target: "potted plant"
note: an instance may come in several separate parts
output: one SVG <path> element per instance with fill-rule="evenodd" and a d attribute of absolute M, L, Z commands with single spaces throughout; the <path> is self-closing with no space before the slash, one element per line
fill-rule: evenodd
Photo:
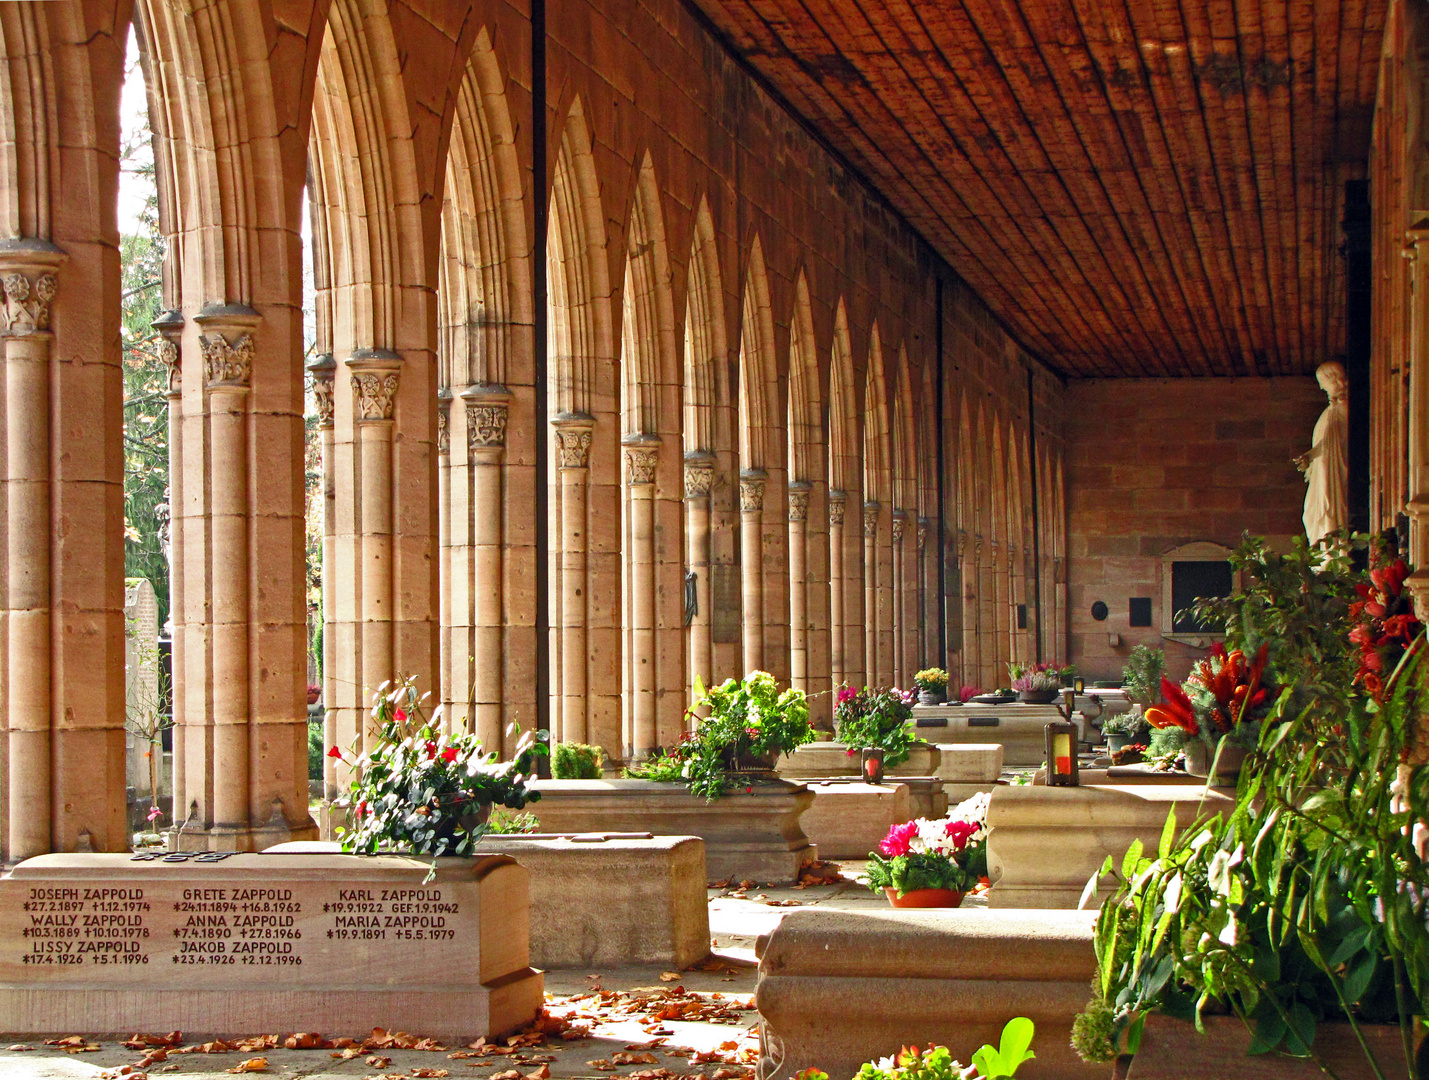
<path fill-rule="evenodd" d="M 1062 668 L 1049 664 L 1036 663 L 1028 665 L 1009 663 L 1007 667 L 1011 681 L 1011 687 L 1021 702 L 1032 704 L 1048 704 L 1056 700 L 1063 686 Z"/>
<path fill-rule="evenodd" d="M 1112 715 L 1102 725 L 1102 731 L 1106 739 L 1108 750 L 1113 753 L 1144 735 L 1149 727 L 1141 705 L 1134 705 L 1130 710 Z"/>
<path fill-rule="evenodd" d="M 372 717 L 378 730 L 369 750 L 348 757 L 335 745 L 328 753 L 353 768 L 355 779 L 338 805 L 350 808 L 349 827 L 338 831 L 343 851 L 364 854 L 395 852 L 434 856 L 470 854 L 474 842 L 487 831 L 487 820 L 494 805 L 517 811 L 541 796 L 526 785 L 534 774 L 537 757 L 547 753 L 547 746 L 528 731 L 519 740 L 513 760 L 501 763 L 496 752 L 485 753 L 479 739 L 470 733 L 445 731 L 438 721 L 440 710 L 428 720 L 423 707 L 426 695 L 417 696 L 414 676 L 383 684 L 373 695 Z"/>
<path fill-rule="evenodd" d="M 1187 773 L 1234 783 L 1249 752 L 1256 744 L 1262 724 L 1274 704 L 1273 688 L 1266 674 L 1268 645 L 1262 645 L 1250 660 L 1241 649 L 1227 650 L 1220 642 L 1213 644 L 1207 657 L 1196 664 L 1187 680 L 1179 687 L 1162 677 L 1163 703 L 1145 710 L 1146 719 L 1154 728 L 1180 728 L 1187 736 L 1184 747 Z"/>
<path fill-rule="evenodd" d="M 695 727 L 680 744 L 624 770 L 628 778 L 687 783 L 690 791 L 712 802 L 726 791 L 732 773 L 749 782 L 773 778 L 773 765 L 777 757 L 813 740 L 805 692 L 791 688 L 780 692 L 772 674 L 755 670 L 741 680 L 731 679 L 706 691 L 697 683 L 696 700 L 686 715 L 695 718 Z M 709 711 L 702 720 L 696 714 L 701 708 Z"/>
<path fill-rule="evenodd" d="M 553 778 L 578 780 L 599 779 L 602 774 L 603 752 L 601 747 L 576 743 L 558 743 L 553 747 L 551 759 Z"/>
<path fill-rule="evenodd" d="M 1258 731 L 1256 773 L 1241 780 L 1234 809 L 1178 833 L 1170 819 L 1153 853 L 1136 842 L 1119 863 L 1109 858 L 1087 890 L 1111 874 L 1118 888 L 1101 907 L 1095 935 L 1097 967 L 1092 1000 L 1074 1025 L 1073 1046 L 1089 1062 L 1144 1052 L 1154 1030 L 1158 1045 L 1174 1046 L 1185 1074 L 1225 1075 L 1224 1058 L 1230 1052 L 1262 1055 L 1256 1072 L 1276 1076 L 1273 1054 L 1307 1059 L 1327 1075 L 1350 1078 L 1425 1075 L 1421 1018 L 1429 1009 L 1429 935 L 1425 931 L 1429 870 L 1420 823 L 1429 818 L 1429 765 L 1421 748 L 1425 637 L 1401 589 L 1408 567 L 1374 575 L 1354 602 L 1335 612 L 1339 568 L 1309 589 L 1292 588 L 1249 616 L 1262 621 L 1270 609 L 1286 632 L 1274 655 L 1293 673 Z M 1298 585 L 1294 552 L 1259 564 Z M 1364 658 L 1365 643 L 1399 652 L 1393 667 Z M 1338 648 L 1324 634 L 1326 608 L 1342 629 Z M 1371 633 L 1359 628 L 1398 615 L 1406 622 Z M 1283 1075 L 1306 1075 L 1306 1061 L 1289 1061 Z M 1208 1044 L 1204 1063 L 1195 1057 L 1201 1039 Z"/>
<path fill-rule="evenodd" d="M 974 796 L 940 819 L 919 819 L 892 826 L 876 852 L 870 852 L 866 874 L 868 886 L 874 892 L 883 891 L 892 907 L 959 907 L 966 893 L 987 875 L 987 828 L 985 822 L 987 795 Z"/>
<path fill-rule="evenodd" d="M 1164 673 L 1165 661 L 1164 650 L 1150 648 L 1144 645 L 1137 645 L 1131 651 L 1122 671 L 1122 687 L 1132 705 L 1139 705 L 1144 709 L 1160 702 L 1160 681 Z"/>
<path fill-rule="evenodd" d="M 866 749 L 878 748 L 883 751 L 883 768 L 892 768 L 903 763 L 909 756 L 910 747 L 917 741 L 911 727 L 913 695 L 895 688 L 871 689 L 866 686 L 856 691 L 844 685 L 837 694 L 834 718 L 837 741 L 846 745 L 850 757 Z"/>
<path fill-rule="evenodd" d="M 949 680 L 948 672 L 940 668 L 922 669 L 914 675 L 914 683 L 918 690 L 918 702 L 922 705 L 941 705 L 946 699 L 946 691 Z"/>

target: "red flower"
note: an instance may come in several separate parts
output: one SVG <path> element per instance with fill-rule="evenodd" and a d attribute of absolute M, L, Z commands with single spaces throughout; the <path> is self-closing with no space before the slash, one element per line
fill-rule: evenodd
<path fill-rule="evenodd" d="M 336 758 L 340 759 L 342 755 L 339 747 L 335 745 L 326 753 L 328 757 Z"/>
<path fill-rule="evenodd" d="M 454 747 L 449 747 L 441 752 L 441 757 L 444 762 L 449 763 L 455 761 L 458 756 L 458 750 Z"/>
<path fill-rule="evenodd" d="M 917 835 L 917 824 L 913 820 L 905 823 L 893 825 L 884 839 L 879 846 L 881 851 L 888 857 L 894 857 L 909 854 L 911 839 Z"/>
<path fill-rule="evenodd" d="M 953 843 L 955 848 L 960 850 L 966 846 L 971 836 L 981 827 L 977 823 L 966 821 L 950 821 L 946 828 L 946 835 Z"/>
<path fill-rule="evenodd" d="M 1145 718 L 1152 725 L 1159 728 L 1178 727 L 1192 735 L 1198 734 L 1199 729 L 1190 700 L 1181 688 L 1163 676 L 1161 682 L 1161 689 L 1164 705 L 1154 706 L 1145 710 Z"/>
<path fill-rule="evenodd" d="M 437 743 L 432 740 L 428 740 L 425 745 L 426 752 L 429 759 L 435 758 L 437 751 Z"/>
<path fill-rule="evenodd" d="M 407 720 L 407 715 L 405 711 L 399 707 L 395 712 L 395 721 L 400 724 L 405 724 Z"/>

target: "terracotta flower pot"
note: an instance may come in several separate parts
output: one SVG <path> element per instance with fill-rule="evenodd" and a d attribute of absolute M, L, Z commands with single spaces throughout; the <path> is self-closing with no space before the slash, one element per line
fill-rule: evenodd
<path fill-rule="evenodd" d="M 888 886 L 883 889 L 892 907 L 897 908 L 955 908 L 960 906 L 965 894 L 957 890 L 930 888 L 912 890 L 899 897 L 896 887 Z"/>

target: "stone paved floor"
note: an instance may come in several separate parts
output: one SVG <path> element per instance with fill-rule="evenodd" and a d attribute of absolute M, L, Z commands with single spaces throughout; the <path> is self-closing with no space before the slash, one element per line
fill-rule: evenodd
<path fill-rule="evenodd" d="M 877 910 L 887 904 L 854 880 L 799 889 L 761 886 L 716 888 L 709 890 L 712 956 L 705 969 L 674 973 L 648 967 L 547 972 L 547 1008 L 553 1015 L 590 1028 L 590 1037 L 567 1041 L 555 1035 L 511 1053 L 450 1057 L 466 1049 L 455 1045 L 434 1051 L 381 1049 L 339 1061 L 333 1049 L 261 1049 L 216 1053 L 173 1054 L 138 1071 L 133 1068 L 144 1055 L 113 1040 L 100 1040 L 100 1051 L 71 1054 L 29 1039 L 30 1050 L 0 1049 L 0 1080 L 141 1080 L 206 1078 L 216 1080 L 253 1058 L 266 1058 L 266 1069 L 246 1075 L 296 1080 L 391 1080 L 446 1076 L 488 1080 L 565 1080 L 620 1077 L 629 1080 L 663 1080 L 700 1075 L 707 1080 L 747 1080 L 757 1045 L 752 997 L 755 986 L 754 947 L 757 936 L 771 931 L 786 912 L 798 906 Z M 863 864 L 845 862 L 844 873 L 855 878 Z M 362 1034 L 336 1030 L 322 1033 L 330 1038 Z M 979 905 L 981 897 L 969 897 L 964 904 Z"/>

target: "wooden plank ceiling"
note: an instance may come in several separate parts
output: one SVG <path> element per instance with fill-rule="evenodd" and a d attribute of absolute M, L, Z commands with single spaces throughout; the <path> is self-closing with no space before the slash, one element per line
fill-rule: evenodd
<path fill-rule="evenodd" d="M 1072 377 L 1306 373 L 1343 351 L 1343 278 L 1339 228 L 1344 180 L 1364 175 L 1386 0 L 693 0 L 741 55 L 896 207 L 979 293 L 1019 338 L 1053 367 Z"/>

